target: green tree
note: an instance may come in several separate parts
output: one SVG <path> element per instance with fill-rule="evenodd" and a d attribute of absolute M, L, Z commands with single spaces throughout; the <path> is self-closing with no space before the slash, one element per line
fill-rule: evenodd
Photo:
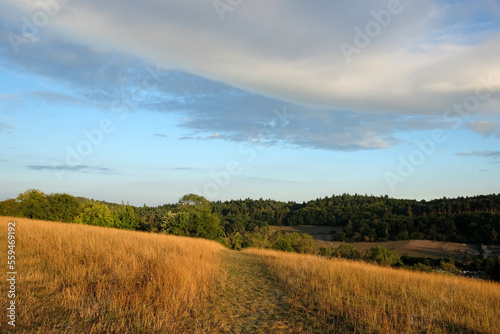
<path fill-rule="evenodd" d="M 123 203 L 114 209 L 114 214 L 115 218 L 114 227 L 131 230 L 134 230 L 138 223 L 138 219 L 134 210 L 128 203 L 126 205 L 122 202 Z"/>
<path fill-rule="evenodd" d="M 353 246 L 349 244 L 343 243 L 336 248 L 336 251 L 339 253 L 341 258 L 352 259 L 360 259 L 361 257 L 361 253 Z"/>
<path fill-rule="evenodd" d="M 58 221 L 69 222 L 73 222 L 76 217 L 81 213 L 82 209 L 81 205 L 76 199 L 76 198 L 68 194 L 61 194 L 57 193 L 46 196 L 50 205 L 50 209 L 52 213 L 52 219 Z"/>
<path fill-rule="evenodd" d="M 8 216 L 15 217 L 22 216 L 22 214 L 19 201 L 18 201 L 14 199 L 7 199 L 9 200 L 1 201 L 0 204 L 0 216 Z"/>
<path fill-rule="evenodd" d="M 239 232 L 236 232 L 229 236 L 229 241 L 232 249 L 237 250 L 241 250 L 242 248 L 243 238 Z"/>
<path fill-rule="evenodd" d="M 108 227 L 116 227 L 115 222 L 115 217 L 113 213 L 109 207 L 105 204 L 95 201 L 88 201 L 84 203 L 82 212 L 75 220 L 76 223 L 83 224 L 99 226 Z"/>
<path fill-rule="evenodd" d="M 312 236 L 307 234 L 299 233 L 294 233 L 296 232 L 290 234 L 291 245 L 294 251 L 298 253 L 305 254 L 313 254 L 315 251 L 317 247 Z"/>
<path fill-rule="evenodd" d="M 458 270 L 453 259 L 448 259 L 447 261 L 443 260 L 440 261 L 440 267 L 445 271 L 451 273 L 456 273 Z"/>
<path fill-rule="evenodd" d="M 189 236 L 188 226 L 188 222 L 182 218 L 179 214 L 171 211 L 167 211 L 164 215 L 161 226 L 161 230 L 163 233 L 176 235 L 181 236 Z"/>
<path fill-rule="evenodd" d="M 392 266 L 397 264 L 401 264 L 401 260 L 399 254 L 393 251 L 386 249 L 379 245 L 377 245 L 365 251 L 365 257 L 368 261 L 373 262 L 385 266 Z"/>
<path fill-rule="evenodd" d="M 269 237 L 269 226 L 263 227 L 256 227 L 253 232 L 245 232 L 243 236 L 243 242 L 242 247 L 268 248 L 270 244 Z"/>
<path fill-rule="evenodd" d="M 183 196 L 179 201 L 179 206 L 178 210 L 182 212 L 203 213 L 212 213 L 211 203 L 207 199 L 200 195 L 194 194 L 191 193 Z"/>
<path fill-rule="evenodd" d="M 330 258 L 333 256 L 333 252 L 332 248 L 328 247 L 324 247 L 322 245 L 319 249 L 319 253 L 320 255 L 325 257 Z"/>
<path fill-rule="evenodd" d="M 18 195 L 17 199 L 20 203 L 20 210 L 23 216 L 27 218 L 36 219 L 49 220 L 53 220 L 54 218 L 52 214 L 51 206 L 46 194 L 41 191 L 37 189 L 30 189 Z"/>
<path fill-rule="evenodd" d="M 410 268 L 414 270 L 416 271 L 431 272 L 432 272 L 432 267 L 424 264 L 420 262 L 417 263 Z"/>
<path fill-rule="evenodd" d="M 292 241 L 288 235 L 284 232 L 282 231 L 278 231 L 273 234 L 270 239 L 271 247 L 271 249 L 280 250 L 278 251 L 294 252 L 294 250 L 292 246 Z"/>
<path fill-rule="evenodd" d="M 202 196 L 193 194 L 189 194 L 182 197 L 179 201 L 179 205 L 172 212 L 168 212 L 163 218 L 162 231 L 169 234 L 204 238 L 214 240 L 220 239 L 223 235 L 219 218 L 216 214 L 212 213 L 211 203 Z"/>

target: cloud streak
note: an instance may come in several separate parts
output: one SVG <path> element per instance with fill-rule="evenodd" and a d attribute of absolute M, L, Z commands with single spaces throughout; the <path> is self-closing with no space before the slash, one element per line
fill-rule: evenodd
<path fill-rule="evenodd" d="M 6 123 L 0 122 L 0 133 L 10 133 L 12 128 L 12 125 Z"/>
<path fill-rule="evenodd" d="M 153 135 L 153 136 L 161 138 L 168 138 L 168 135 L 161 133 L 156 133 L 154 134 Z"/>
<path fill-rule="evenodd" d="M 486 151 L 480 151 L 466 152 L 456 153 L 456 155 L 463 156 L 472 156 L 479 157 L 496 159 L 500 159 L 500 151 L 484 150 Z"/>
<path fill-rule="evenodd" d="M 94 167 L 86 165 L 78 165 L 74 166 L 64 165 L 57 165 L 53 166 L 43 165 L 30 165 L 25 167 L 35 171 L 42 171 L 65 172 L 71 172 L 88 173 L 92 172 L 102 174 L 117 174 L 115 171 L 109 168 L 101 167 Z"/>

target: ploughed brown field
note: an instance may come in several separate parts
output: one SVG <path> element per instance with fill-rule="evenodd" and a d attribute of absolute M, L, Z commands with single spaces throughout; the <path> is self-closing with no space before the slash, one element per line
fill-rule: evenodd
<path fill-rule="evenodd" d="M 0 247 L 7 273 L 7 222 L 16 222 L 16 329 L 10 329 L 5 315 L 7 304 L 6 292 L 9 288 L 6 279 L 0 282 L 1 291 L 5 294 L 0 300 L 2 332 L 23 333 L 353 333 L 497 333 L 500 326 L 500 284 L 440 274 L 415 272 L 338 259 L 329 260 L 313 256 L 254 249 L 239 252 L 228 250 L 215 242 L 205 240 L 82 225 L 0 217 Z"/>
<path fill-rule="evenodd" d="M 364 251 L 376 245 L 380 245 L 385 248 L 396 252 L 402 256 L 440 258 L 444 258 L 450 256 L 458 258 L 468 255 L 473 256 L 479 255 L 479 244 L 467 244 L 426 240 L 402 240 L 400 241 L 376 242 L 355 242 L 350 244 L 360 251 Z M 273 231 L 284 231 L 288 233 L 296 232 L 310 234 L 318 245 L 324 247 L 337 248 L 342 242 L 336 241 L 332 241 L 331 232 L 333 230 L 341 232 L 343 228 L 328 226 L 299 225 L 301 226 L 272 226 Z"/>

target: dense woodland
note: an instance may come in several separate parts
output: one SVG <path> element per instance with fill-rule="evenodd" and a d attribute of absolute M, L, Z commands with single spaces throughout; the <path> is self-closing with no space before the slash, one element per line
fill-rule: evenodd
<path fill-rule="evenodd" d="M 39 190 L 30 189 L 15 198 L 0 202 L 0 216 L 21 217 L 161 233 L 215 240 L 230 248 L 237 250 L 248 247 L 268 248 L 285 251 L 361 260 L 392 266 L 406 266 L 411 263 L 411 269 L 429 271 L 435 266 L 450 272 L 457 272 L 453 259 L 443 259 L 435 264 L 428 258 L 414 264 L 411 259 L 401 260 L 398 254 L 376 245 L 362 254 L 349 244 L 343 244 L 336 249 L 318 248 L 310 235 L 296 233 L 270 232 L 269 225 L 323 225 L 332 226 L 331 240 L 350 241 L 378 241 L 420 239 L 486 244 L 499 244 L 500 222 L 500 195 L 490 195 L 450 199 L 446 198 L 430 201 L 403 200 L 384 197 L 349 195 L 333 196 L 302 203 L 252 199 L 210 202 L 201 196 L 193 194 L 185 195 L 175 204 L 168 204 L 156 207 L 135 207 L 125 203 L 117 204 L 91 200 L 66 194 L 46 194 Z M 484 269 L 492 279 L 500 280 L 500 258 L 483 260 L 479 257 L 466 259 L 462 262 L 462 268 L 476 270 Z"/>
<path fill-rule="evenodd" d="M 198 195 L 186 195 L 203 202 L 203 213 L 206 217 L 198 219 L 197 225 L 203 225 L 208 216 L 216 216 L 218 232 L 210 233 L 195 232 L 196 227 L 186 228 L 183 233 L 179 227 L 177 233 L 188 235 L 193 234 L 211 239 L 222 237 L 230 237 L 238 233 L 243 237 L 245 234 L 266 231 L 269 225 L 324 225 L 342 227 L 342 232 L 338 233 L 332 232 L 331 240 L 348 241 L 377 241 L 421 239 L 470 243 L 500 244 L 500 194 L 486 195 L 471 197 L 445 198 L 428 201 L 421 201 L 390 198 L 386 196 L 344 195 L 327 197 L 301 203 L 251 199 L 210 202 Z M 13 216 L 69 222 L 77 222 L 89 224 L 157 232 L 165 231 L 168 221 L 172 222 L 172 214 L 188 219 L 185 213 L 180 213 L 190 206 L 182 198 L 178 203 L 152 207 L 134 207 L 127 204 L 115 204 L 78 198 L 67 194 L 45 194 L 38 190 L 28 190 L 16 198 L 0 202 L 0 215 Z"/>
<path fill-rule="evenodd" d="M 294 202 L 287 203 L 270 200 L 243 200 L 213 203 L 214 211 L 230 223 L 244 221 L 263 222 L 273 225 L 327 225 L 343 227 L 343 232 L 332 236 L 333 240 L 346 241 L 377 241 L 419 239 L 491 244 L 498 244 L 500 240 L 500 194 L 450 199 L 446 198 L 429 201 L 394 199 L 387 196 L 380 197 L 343 194 L 339 196 L 326 197 L 299 204 Z"/>

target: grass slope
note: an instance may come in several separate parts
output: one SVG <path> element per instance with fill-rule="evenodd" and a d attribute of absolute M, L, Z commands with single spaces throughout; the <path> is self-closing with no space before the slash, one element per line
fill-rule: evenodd
<path fill-rule="evenodd" d="M 382 267 L 360 262 L 353 262 L 345 260 L 328 260 L 312 256 L 253 249 L 244 252 L 258 256 L 263 264 L 267 266 L 271 273 L 285 293 L 290 305 L 294 303 L 305 310 L 311 317 L 312 321 L 322 327 L 325 333 L 461 333 L 500 333 L 500 285 L 496 283 L 440 274 L 421 273 Z"/>
<path fill-rule="evenodd" d="M 18 219 L 0 218 L 1 227 L 0 248 L 5 260 L 7 247 L 7 221 L 16 220 L 16 260 L 18 276 L 16 301 L 17 313 L 16 333 L 165 333 L 204 332 L 211 324 L 200 321 L 207 310 L 207 305 L 216 295 L 217 288 L 222 284 L 220 252 L 225 248 L 211 241 L 80 225 Z M 6 310 L 7 297 L 1 297 L 1 309 Z M 1 281 L 1 292 L 7 291 L 6 280 Z M 6 317 L 2 315 L 2 328 L 7 328 Z"/>
<path fill-rule="evenodd" d="M 343 333 L 445 333 L 498 333 L 500 308 L 500 284 L 434 274 L 417 273 L 346 261 L 321 259 L 317 257 L 260 250 L 230 251 L 211 241 L 87 226 L 0 217 L 0 248 L 6 259 L 8 220 L 16 220 L 16 249 L 18 278 L 16 303 L 17 319 L 15 333 Z M 6 296 L 0 299 L 0 309 L 6 310 Z M 7 290 L 6 280 L 0 282 L 2 294 Z M 2 329 L 7 328 L 6 317 L 2 316 Z"/>

